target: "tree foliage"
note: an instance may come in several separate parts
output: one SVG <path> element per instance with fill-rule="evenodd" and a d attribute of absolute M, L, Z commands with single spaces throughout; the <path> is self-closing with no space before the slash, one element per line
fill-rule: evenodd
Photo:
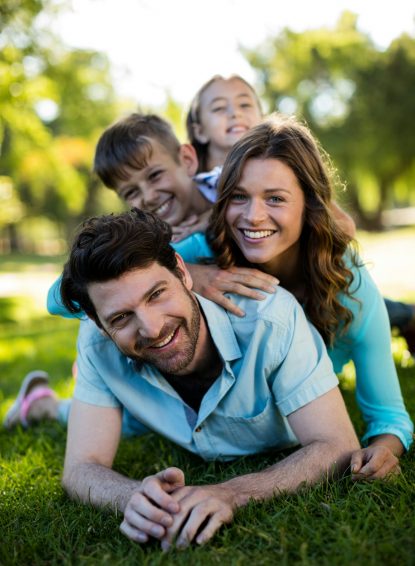
<path fill-rule="evenodd" d="M 408 204 L 414 196 L 413 185 L 415 166 L 415 117 L 412 92 L 415 84 L 415 39 L 405 34 L 398 38 L 384 51 L 378 50 L 369 37 L 357 29 L 357 16 L 346 11 L 333 29 L 325 28 L 298 33 L 287 29 L 255 50 L 246 52 L 247 58 L 257 71 L 270 111 L 277 110 L 289 114 L 294 113 L 305 120 L 333 158 L 349 188 L 349 199 L 358 219 L 366 227 L 379 227 L 383 208 L 397 204 Z"/>
<path fill-rule="evenodd" d="M 0 193 L 1 205 L 15 208 L 19 202 L 20 215 L 18 222 L 30 217 L 47 216 L 55 222 L 66 237 L 86 213 L 92 214 L 99 209 L 99 184 L 91 177 L 91 166 L 94 147 L 98 134 L 115 118 L 116 102 L 110 75 L 109 62 L 103 54 L 88 50 L 70 50 L 56 37 L 39 23 L 39 15 L 61 8 L 64 4 L 45 0 L 6 0 L 1 6 L 2 27 L 0 31 L 0 72 L 2 79 L 0 90 L 0 140 L 1 162 L 0 173 L 4 189 Z M 19 242 L 16 236 L 16 214 L 6 218 L 3 214 L 0 218 L 0 226 L 11 233 L 10 243 L 16 246 Z"/>

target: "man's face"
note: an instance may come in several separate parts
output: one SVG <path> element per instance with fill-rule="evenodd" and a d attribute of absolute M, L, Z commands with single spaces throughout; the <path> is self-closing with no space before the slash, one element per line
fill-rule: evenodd
<path fill-rule="evenodd" d="M 179 279 L 174 273 L 154 262 L 150 266 L 125 273 L 121 277 L 102 283 L 91 283 L 88 288 L 89 294 L 104 329 L 122 352 L 127 356 L 135 360 L 152 364 L 161 371 L 178 375 L 191 373 L 194 369 L 200 354 L 197 349 L 201 316 L 198 303 L 190 291 L 191 280 L 182 263 L 180 265 L 183 272 L 183 280 Z"/>
<path fill-rule="evenodd" d="M 177 162 L 158 141 L 152 140 L 152 152 L 144 169 L 126 168 L 129 178 L 118 183 L 117 192 L 121 198 L 127 202 L 130 206 L 153 212 L 172 226 L 178 225 L 189 215 L 192 203 L 192 195 L 194 191 L 193 177 L 197 169 L 197 160 L 196 155 L 188 145 L 181 146 Z"/>

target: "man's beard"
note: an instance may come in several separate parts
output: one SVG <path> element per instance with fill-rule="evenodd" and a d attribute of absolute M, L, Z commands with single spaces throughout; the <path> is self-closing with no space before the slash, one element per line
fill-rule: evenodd
<path fill-rule="evenodd" d="M 160 333 L 159 337 L 149 340 L 138 336 L 135 349 L 142 352 L 140 355 L 136 355 L 126 354 L 138 364 L 148 363 L 154 366 L 163 373 L 177 374 L 186 369 L 193 360 L 199 335 L 200 321 L 201 316 L 199 306 L 193 294 L 183 285 L 183 288 L 191 304 L 191 316 L 189 322 L 184 318 L 178 318 L 165 324 Z M 156 343 L 170 335 L 177 327 L 185 338 L 185 344 L 182 339 L 174 351 L 164 353 L 162 349 L 159 353 L 157 350 L 148 350 L 148 347 Z"/>

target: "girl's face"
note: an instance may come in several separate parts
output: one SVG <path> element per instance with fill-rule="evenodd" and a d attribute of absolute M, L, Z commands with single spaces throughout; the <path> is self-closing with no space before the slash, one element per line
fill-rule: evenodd
<path fill-rule="evenodd" d="M 305 205 L 304 194 L 292 169 L 279 159 L 269 158 L 265 159 L 251 158 L 245 163 L 240 181 L 229 198 L 225 219 L 233 239 L 249 262 L 260 265 L 262 269 L 268 273 L 277 275 L 282 272 L 286 272 L 289 266 L 296 266 L 299 256 L 300 238 L 303 226 Z"/>
<path fill-rule="evenodd" d="M 226 79 L 219 79 L 213 82 L 202 94 L 200 104 L 200 124 L 195 124 L 195 134 L 200 143 L 209 143 L 209 148 L 227 152 L 248 130 L 259 123 L 263 118 L 254 93 L 244 82 L 237 78 Z"/>

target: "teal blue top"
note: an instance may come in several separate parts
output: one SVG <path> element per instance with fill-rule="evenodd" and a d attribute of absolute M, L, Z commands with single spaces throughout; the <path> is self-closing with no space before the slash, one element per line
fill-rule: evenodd
<path fill-rule="evenodd" d="M 352 266 L 352 271 L 355 278 L 351 295 L 359 301 L 343 295 L 339 296 L 341 303 L 352 311 L 354 318 L 346 334 L 338 338 L 328 352 L 333 364 L 335 372 L 339 373 L 347 362 L 353 360 L 356 370 L 356 393 L 357 401 L 367 426 L 362 442 L 366 443 L 369 438 L 382 434 L 391 434 L 398 437 L 407 450 L 412 442 L 413 424 L 405 408 L 391 351 L 390 327 L 384 301 L 366 268 Z M 198 263 L 203 257 L 213 257 L 213 253 L 208 244 L 204 234 L 197 233 L 173 245 L 187 263 Z M 57 280 L 48 292 L 48 309 L 51 314 L 70 316 L 61 304 L 59 292 L 60 280 Z"/>

